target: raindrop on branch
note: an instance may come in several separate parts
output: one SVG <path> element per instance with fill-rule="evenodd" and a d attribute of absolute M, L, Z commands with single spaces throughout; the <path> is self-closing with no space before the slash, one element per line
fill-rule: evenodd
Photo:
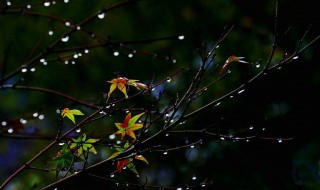
<path fill-rule="evenodd" d="M 80 127 L 79 129 L 76 129 L 77 134 L 78 133 L 82 132 L 81 131 Z"/>
<path fill-rule="evenodd" d="M 69 36 L 66 36 L 60 40 L 63 42 L 67 42 L 69 40 Z"/>
<path fill-rule="evenodd" d="M 31 9 L 31 5 L 29 5 L 31 4 L 27 5 L 27 9 Z"/>
<path fill-rule="evenodd" d="M 260 68 L 260 64 L 256 64 L 255 68 L 256 66 L 256 68 Z"/>
<path fill-rule="evenodd" d="M 296 56 L 292 58 L 295 60 L 299 58 L 300 57 Z"/>
<path fill-rule="evenodd" d="M 47 65 L 48 63 L 47 62 L 43 62 L 43 65 Z"/>
<path fill-rule="evenodd" d="M 7 1 L 7 6 L 11 6 L 13 4 L 9 1 Z"/>
<path fill-rule="evenodd" d="M 114 174 L 111 174 L 110 177 L 113 178 L 114 176 Z"/>
<path fill-rule="evenodd" d="M 67 60 L 63 63 L 68 64 L 69 62 Z"/>
<path fill-rule="evenodd" d="M 28 69 L 24 68 L 20 71 L 24 73 L 28 71 L 26 70 Z"/>
<path fill-rule="evenodd" d="M 34 114 L 33 112 L 33 117 L 38 117 L 39 114 L 36 112 Z"/>
<path fill-rule="evenodd" d="M 57 145 L 63 146 L 64 144 L 65 143 L 61 142 Z"/>
<path fill-rule="evenodd" d="M 50 30 L 48 33 L 50 36 L 53 35 L 53 31 Z"/>
<path fill-rule="evenodd" d="M 65 22 L 66 27 L 67 26 L 70 26 L 72 24 L 69 22 Z"/>
<path fill-rule="evenodd" d="M 278 139 L 278 143 L 282 143 L 282 139 Z"/>
<path fill-rule="evenodd" d="M 238 94 L 240 94 L 244 92 L 246 90 L 243 89 L 239 91 L 238 90 Z"/>
<path fill-rule="evenodd" d="M 76 27 L 77 30 L 81 30 L 81 27 L 79 26 Z"/>
<path fill-rule="evenodd" d="M 167 82 L 171 82 L 171 78 L 169 77 L 167 77 Z"/>
<path fill-rule="evenodd" d="M 129 53 L 131 54 L 128 54 L 128 57 L 131 58 L 133 57 L 133 54 Z"/>
<path fill-rule="evenodd" d="M 89 53 L 89 49 L 85 49 L 84 52 L 84 53 L 88 54 L 86 53 Z"/>
<path fill-rule="evenodd" d="M 196 180 L 197 178 L 198 177 L 194 176 L 193 175 L 192 180 Z"/>
<path fill-rule="evenodd" d="M 183 35 L 182 35 L 178 36 L 179 41 L 180 40 L 182 40 L 186 37 Z"/>
<path fill-rule="evenodd" d="M 112 54 L 115 56 L 119 56 L 119 52 L 117 51 L 116 51 Z"/>
<path fill-rule="evenodd" d="M 6 131 L 9 133 L 13 133 L 13 128 L 10 128 Z"/>
<path fill-rule="evenodd" d="M 162 153 L 165 155 L 169 154 L 168 153 L 167 151 Z"/>
<path fill-rule="evenodd" d="M 44 118 L 44 115 L 42 113 L 41 116 L 40 114 L 38 118 L 41 120 L 45 119 Z"/>
<path fill-rule="evenodd" d="M 249 128 L 251 131 L 253 128 L 252 124 Z"/>
<path fill-rule="evenodd" d="M 50 2 L 44 2 L 44 6 L 48 7 L 49 5 L 50 7 Z"/>
<path fill-rule="evenodd" d="M 64 0 L 64 3 L 68 3 L 70 1 L 68 0 Z"/>
<path fill-rule="evenodd" d="M 112 139 L 110 140 L 115 139 L 115 135 L 114 134 L 110 134 L 112 135 L 109 135 L 109 139 Z"/>
<path fill-rule="evenodd" d="M 105 17 L 105 13 L 101 13 L 97 15 L 99 19 L 103 19 Z"/>
<path fill-rule="evenodd" d="M 6 121 L 2 121 L 1 124 L 2 126 L 6 126 L 7 124 L 7 122 Z"/>
<path fill-rule="evenodd" d="M 35 72 L 36 69 L 35 68 L 31 68 L 30 70 L 31 72 Z"/>

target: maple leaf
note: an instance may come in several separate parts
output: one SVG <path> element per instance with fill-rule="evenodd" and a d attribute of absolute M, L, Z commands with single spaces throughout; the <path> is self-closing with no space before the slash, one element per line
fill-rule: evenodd
<path fill-rule="evenodd" d="M 111 80 L 106 82 L 111 83 L 110 90 L 109 88 L 108 96 L 110 96 L 113 91 L 117 88 L 125 95 L 125 98 L 128 98 L 127 91 L 127 90 L 126 86 L 131 85 L 129 86 L 133 86 L 139 90 L 141 89 L 139 88 L 148 89 L 148 88 L 145 84 L 136 82 L 140 80 L 128 79 L 124 77 L 119 77 Z"/>
<path fill-rule="evenodd" d="M 123 123 L 115 123 L 115 124 L 118 129 L 118 131 L 114 133 L 117 134 L 121 134 L 121 136 L 122 140 L 124 136 L 127 135 L 133 138 L 133 139 L 137 139 L 136 138 L 134 131 L 139 129 L 143 127 L 143 125 L 141 124 L 136 124 L 137 121 L 144 113 L 139 114 L 131 118 L 131 113 L 132 112 L 128 113 Z"/>
<path fill-rule="evenodd" d="M 233 55 L 229 57 L 226 61 L 219 73 L 219 75 L 221 75 L 228 65 L 232 62 L 249 63 L 243 60 L 240 60 L 246 58 L 244 57 L 237 57 Z"/>
<path fill-rule="evenodd" d="M 64 170 L 65 170 L 70 167 L 71 164 L 73 159 L 72 153 L 68 147 L 66 143 L 61 150 L 57 153 L 56 157 L 53 158 L 53 161 L 56 163 L 57 173 L 56 175 L 58 175 L 59 171 Z"/>
<path fill-rule="evenodd" d="M 74 115 L 84 115 L 80 110 L 74 109 L 70 110 L 69 108 L 64 108 L 61 113 L 61 116 L 64 118 L 66 115 L 75 125 L 75 120 Z"/>
<path fill-rule="evenodd" d="M 86 134 L 83 134 L 76 139 L 72 139 L 73 141 L 74 142 L 70 144 L 70 149 L 76 149 L 78 157 L 82 155 L 84 151 L 85 152 L 91 152 L 95 154 L 97 154 L 97 152 L 95 148 L 94 148 L 92 144 L 93 144 L 100 140 L 98 139 L 86 139 Z"/>

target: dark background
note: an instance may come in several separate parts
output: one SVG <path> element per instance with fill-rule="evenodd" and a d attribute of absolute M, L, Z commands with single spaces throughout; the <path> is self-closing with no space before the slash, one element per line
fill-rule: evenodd
<path fill-rule="evenodd" d="M 139 79 L 145 83 L 151 82 L 153 74 L 158 81 L 165 78 L 182 66 L 190 68 L 190 72 L 172 79 L 171 83 L 164 86 L 168 95 L 163 97 L 163 103 L 169 102 L 170 95 L 185 89 L 190 76 L 197 67 L 200 59 L 195 46 L 197 40 L 201 39 L 209 44 L 214 44 L 226 26 L 234 25 L 234 30 L 217 51 L 216 62 L 221 64 L 231 55 L 243 56 L 252 63 L 262 59 L 260 69 L 250 69 L 234 65 L 230 67 L 232 75 L 215 85 L 191 107 L 195 109 L 241 85 L 249 77 L 261 70 L 268 57 L 272 44 L 274 26 L 275 4 L 273 0 L 257 1 L 205 0 L 195 1 L 189 0 L 183 1 L 156 0 L 132 3 L 107 13 L 104 19 L 95 19 L 84 27 L 116 42 L 147 39 L 166 36 L 185 35 L 185 40 L 171 40 L 149 43 L 140 43 L 128 44 L 129 51 L 116 45 L 90 49 L 90 53 L 76 60 L 76 65 L 66 64 L 60 60 L 51 60 L 66 53 L 53 53 L 47 56 L 48 65 L 36 64 L 36 72 L 21 73 L 5 83 L 11 84 L 23 78 L 19 85 L 37 86 L 56 90 L 93 103 L 99 103 L 103 98 L 102 94 L 107 93 L 109 86 L 105 81 L 114 78 L 118 72 L 130 78 Z M 149 161 L 151 165 L 137 164 L 137 168 L 141 175 L 140 180 L 126 170 L 115 178 L 131 182 L 142 181 L 147 177 L 150 185 L 198 184 L 205 180 L 212 180 L 213 185 L 207 189 L 320 189 L 320 143 L 318 130 L 319 122 L 320 90 L 319 41 L 292 63 L 278 70 L 274 70 L 251 85 L 242 94 L 200 114 L 188 121 L 183 128 L 199 128 L 214 124 L 220 117 L 225 118 L 216 126 L 215 131 L 227 134 L 253 126 L 253 130 L 247 135 L 256 134 L 270 139 L 252 139 L 248 142 L 244 141 L 235 142 L 214 137 L 205 138 L 204 143 L 195 147 L 170 153 L 165 156 L 161 153 L 152 153 L 144 155 Z M 38 16 L 20 13 L 0 13 L 0 72 L 4 67 L 4 60 L 7 59 L 6 72 L 11 71 L 40 52 L 68 29 L 63 23 Z M 19 125 L 14 133 L 40 134 L 49 135 L 55 134 L 58 115 L 54 112 L 62 106 L 73 107 L 83 110 L 87 115 L 93 110 L 52 95 L 37 92 L 13 90 L 0 90 L 0 121 L 17 120 L 28 117 L 37 112 L 45 115 L 45 120 L 31 119 L 23 126 Z M 318 15 L 319 5 L 310 0 L 306 1 L 280 1 L 278 27 L 280 34 L 290 26 L 291 30 L 280 45 L 272 64 L 276 63 L 285 51 L 292 53 L 304 32 L 312 25 L 305 42 L 309 42 L 320 33 L 317 27 L 319 23 Z M 0 178 L 1 182 L 50 142 L 46 140 L 21 140 L 5 138 L 8 126 L 2 126 L 0 137 Z M 31 10 L 57 16 L 77 23 L 113 1 L 71 1 L 68 5 L 58 0 L 55 5 L 44 7 L 42 3 L 32 6 Z M 40 189 L 55 180 L 54 172 L 27 171 L 20 175 L 10 184 L 8 189 Z M 58 189 L 116 188 L 113 183 L 95 179 L 84 175 L 76 180 L 71 180 Z M 73 34 L 67 43 L 58 43 L 58 48 L 94 43 L 99 41 L 80 31 Z M 91 135 L 112 133 L 110 119 L 96 122 L 85 128 Z M 39 159 L 36 165 L 41 166 L 54 156 L 59 147 Z M 99 147 L 99 155 L 93 158 L 98 160 L 110 155 L 111 151 Z M 132 58 L 128 58 L 127 53 L 133 50 L 141 50 Z M 27 1 L 12 1 L 12 5 L 19 5 Z M 113 51 L 120 51 L 120 56 L 113 56 Z M 53 36 L 47 35 L 50 30 L 55 31 Z M 145 102 L 139 99 L 135 105 Z M 173 63 L 171 59 L 176 59 L 178 63 Z M 191 180 L 194 175 L 197 179 Z M 155 59 L 153 53 L 158 55 Z"/>

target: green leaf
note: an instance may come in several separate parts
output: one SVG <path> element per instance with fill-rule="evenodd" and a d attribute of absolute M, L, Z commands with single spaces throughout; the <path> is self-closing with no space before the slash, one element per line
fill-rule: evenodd
<path fill-rule="evenodd" d="M 135 122 L 136 124 L 136 122 L 144 113 L 143 111 L 143 113 L 136 115 L 129 120 L 128 127 L 131 127 Z"/>

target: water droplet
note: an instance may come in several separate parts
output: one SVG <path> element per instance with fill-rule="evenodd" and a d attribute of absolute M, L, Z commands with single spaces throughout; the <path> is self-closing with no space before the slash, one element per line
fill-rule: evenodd
<path fill-rule="evenodd" d="M 48 7 L 49 5 L 50 7 L 50 2 L 44 2 L 44 6 Z"/>
<path fill-rule="evenodd" d="M 33 112 L 33 117 L 38 117 L 39 114 L 36 112 L 34 114 Z"/>
<path fill-rule="evenodd" d="M 66 60 L 64 63 L 67 64 L 70 62 Z"/>
<path fill-rule="evenodd" d="M 20 119 L 20 123 L 24 124 L 28 123 L 26 122 L 28 121 L 22 118 Z"/>
<path fill-rule="evenodd" d="M 244 92 L 246 90 L 243 89 L 239 91 L 238 94 L 240 94 Z"/>
<path fill-rule="evenodd" d="M 221 103 L 222 102 L 218 102 L 215 106 L 219 106 Z"/>
<path fill-rule="evenodd" d="M 53 31 L 49 31 L 48 33 L 49 35 L 53 35 Z"/>
<path fill-rule="evenodd" d="M 193 175 L 192 180 L 196 180 L 197 178 L 198 177 L 194 176 Z"/>
<path fill-rule="evenodd" d="M 80 127 L 79 129 L 76 129 L 77 134 L 78 133 L 82 132 L 81 131 Z"/>
<path fill-rule="evenodd" d="M 230 74 L 231 72 L 231 70 L 227 70 L 227 73 Z"/>
<path fill-rule="evenodd" d="M 69 36 L 66 36 L 60 40 L 63 42 L 67 42 L 69 40 Z"/>
<path fill-rule="evenodd" d="M 7 1 L 7 6 L 11 6 L 13 4 L 9 1 Z"/>
<path fill-rule="evenodd" d="M 230 94 L 230 98 L 233 98 L 235 96 L 231 95 Z"/>
<path fill-rule="evenodd" d="M 169 153 L 167 152 L 163 152 L 164 155 L 167 155 Z"/>
<path fill-rule="evenodd" d="M 56 1 L 52 1 L 52 4 L 56 4 Z"/>
<path fill-rule="evenodd" d="M 116 141 L 116 144 L 121 144 L 121 141 Z"/>
<path fill-rule="evenodd" d="M 174 59 L 173 58 L 172 63 L 176 63 L 177 61 L 178 60 Z"/>
<path fill-rule="evenodd" d="M 43 62 L 43 65 L 47 65 L 48 63 L 47 62 Z"/>
<path fill-rule="evenodd" d="M 225 138 L 223 137 L 219 138 L 222 140 L 225 140 Z"/>
<path fill-rule="evenodd" d="M 76 61 L 71 61 L 71 65 L 72 63 L 74 66 L 75 62 Z"/>
<path fill-rule="evenodd" d="M 119 186 L 119 183 L 118 182 L 114 183 L 117 185 L 115 186 Z"/>
<path fill-rule="evenodd" d="M 62 146 L 66 143 L 61 142 L 57 144 L 60 146 Z"/>
<path fill-rule="evenodd" d="M 168 135 L 170 134 L 165 134 L 166 137 L 170 136 Z"/>
<path fill-rule="evenodd" d="M 69 22 L 65 22 L 66 27 L 67 26 L 70 26 L 72 24 Z"/>
<path fill-rule="evenodd" d="M 278 139 L 278 143 L 282 143 L 282 139 Z"/>
<path fill-rule="evenodd" d="M 256 64 L 256 68 L 260 68 L 260 64 Z"/>
<path fill-rule="evenodd" d="M 296 56 L 292 58 L 295 60 L 299 58 L 300 57 Z"/>
<path fill-rule="evenodd" d="M 27 9 L 31 9 L 31 5 L 29 5 L 31 4 L 27 5 Z"/>
<path fill-rule="evenodd" d="M 253 128 L 253 126 L 250 126 L 249 129 L 252 130 Z"/>
<path fill-rule="evenodd" d="M 178 187 L 177 190 L 182 190 L 182 188 L 180 187 Z"/>
<path fill-rule="evenodd" d="M 200 185 L 203 187 L 205 187 L 205 184 Z"/>
<path fill-rule="evenodd" d="M 31 72 L 35 72 L 36 69 L 35 68 L 31 68 L 30 70 Z"/>
<path fill-rule="evenodd" d="M 182 35 L 178 36 L 179 41 L 180 40 L 182 40 L 186 37 L 183 35 Z"/>
<path fill-rule="evenodd" d="M 194 148 L 194 145 L 191 145 L 190 148 Z"/>
<path fill-rule="evenodd" d="M 138 123 L 142 123 L 142 121 L 140 120 L 138 120 Z"/>
<path fill-rule="evenodd" d="M 13 133 L 13 128 L 10 128 L 6 131 L 9 133 Z"/>
<path fill-rule="evenodd" d="M 112 106 L 114 107 L 115 105 L 113 102 Z"/>
<path fill-rule="evenodd" d="M 101 13 L 97 15 L 99 19 L 103 19 L 105 17 L 105 13 Z"/>
<path fill-rule="evenodd" d="M 171 82 L 171 78 L 169 77 L 167 77 L 167 82 Z"/>
<path fill-rule="evenodd" d="M 110 140 L 115 139 L 116 136 L 114 134 L 110 134 L 112 135 L 109 135 L 109 139 L 112 139 Z"/>
<path fill-rule="evenodd" d="M 40 59 L 40 62 L 43 62 L 41 63 L 45 62 L 45 59 L 41 58 L 43 59 Z"/>
<path fill-rule="evenodd" d="M 221 46 L 217 45 L 216 48 L 219 48 Z"/>
<path fill-rule="evenodd" d="M 120 52 L 116 51 L 112 54 L 114 54 L 114 56 L 119 56 L 119 53 Z"/>
<path fill-rule="evenodd" d="M 247 139 L 246 142 L 249 142 L 249 139 Z"/>
<path fill-rule="evenodd" d="M 265 129 L 266 128 L 262 128 L 263 132 Z"/>
<path fill-rule="evenodd" d="M 113 178 L 114 176 L 114 174 L 111 174 L 110 177 Z"/>
<path fill-rule="evenodd" d="M 171 116 L 167 113 L 164 115 L 167 117 Z"/>
<path fill-rule="evenodd" d="M 85 49 L 84 52 L 84 53 L 88 54 L 86 53 L 89 53 L 89 49 Z"/>
<path fill-rule="evenodd" d="M 78 58 L 78 54 L 74 54 L 73 57 L 73 58 L 77 59 Z"/>
<path fill-rule="evenodd" d="M 26 70 L 28 69 L 24 68 L 20 71 L 24 73 L 28 71 Z"/>
<path fill-rule="evenodd" d="M 141 176 L 137 174 L 136 177 L 140 178 L 139 177 Z"/>
<path fill-rule="evenodd" d="M 174 119 L 173 119 L 169 122 L 173 123 L 174 121 Z"/>
<path fill-rule="evenodd" d="M 2 126 L 6 126 L 7 124 L 7 122 L 6 121 L 2 121 L 1 124 Z"/>
<path fill-rule="evenodd" d="M 68 3 L 70 1 L 68 0 L 64 0 L 64 3 Z"/>
<path fill-rule="evenodd" d="M 128 54 L 128 57 L 131 58 L 133 57 L 133 54 L 129 53 L 131 54 Z"/>
<path fill-rule="evenodd" d="M 277 67 L 278 70 L 282 69 L 281 68 L 281 66 Z"/>
<path fill-rule="evenodd" d="M 59 114 L 62 112 L 58 109 L 56 109 L 56 113 Z"/>
<path fill-rule="evenodd" d="M 42 113 L 41 116 L 40 114 L 38 118 L 41 120 L 45 119 L 44 118 L 44 115 Z"/>

